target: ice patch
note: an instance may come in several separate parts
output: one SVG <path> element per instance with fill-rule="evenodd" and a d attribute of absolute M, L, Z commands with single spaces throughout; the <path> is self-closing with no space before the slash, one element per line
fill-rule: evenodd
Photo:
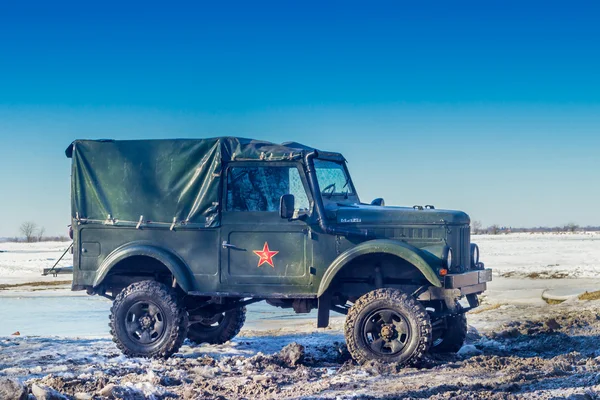
<path fill-rule="evenodd" d="M 457 353 L 458 356 L 465 357 L 469 357 L 482 354 L 482 351 L 478 349 L 473 345 L 469 344 L 461 347 Z"/>

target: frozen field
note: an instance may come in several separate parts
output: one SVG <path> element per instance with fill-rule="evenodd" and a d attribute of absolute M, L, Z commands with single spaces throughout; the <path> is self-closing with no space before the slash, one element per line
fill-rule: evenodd
<path fill-rule="evenodd" d="M 596 232 L 591 233 L 551 233 L 537 234 L 519 233 L 504 235 L 474 235 L 471 240 L 479 245 L 481 252 L 481 259 L 486 265 L 494 269 L 495 274 L 507 277 L 554 278 L 568 277 L 591 278 L 600 277 L 600 233 Z"/>
<path fill-rule="evenodd" d="M 51 268 L 64 252 L 70 246 L 71 242 L 52 242 L 30 243 L 22 243 L 0 242 L 0 284 L 15 284 L 38 281 L 56 281 L 51 277 L 42 277 L 41 275 L 43 268 Z M 58 266 L 68 266 L 72 265 L 72 255 L 67 253 Z M 68 279 L 68 275 L 63 275 L 62 279 Z"/>
<path fill-rule="evenodd" d="M 512 234 L 493 236 L 474 236 L 472 240 L 480 245 L 483 261 L 496 272 L 481 307 L 468 315 L 470 330 L 467 344 L 458 355 L 429 357 L 416 367 L 402 369 L 374 364 L 360 367 L 349 361 L 342 331 L 344 317 L 335 317 L 329 329 L 316 329 L 314 320 L 259 303 L 249 307 L 248 322 L 238 337 L 229 343 L 218 346 L 185 344 L 176 356 L 166 361 L 154 361 L 124 358 L 109 339 L 107 326 L 110 301 L 71 292 L 68 285 L 3 287 L 17 283 L 39 281 L 41 268 L 51 266 L 67 247 L 68 243 L 0 244 L 0 289 L 0 378 L 7 377 L 23 382 L 30 391 L 36 384 L 44 390 L 56 389 L 69 398 L 117 399 L 330 398 L 360 398 L 509 399 L 516 398 L 549 399 L 568 398 L 594 399 L 600 397 L 600 301 L 582 301 L 574 299 L 558 305 L 549 305 L 540 299 L 545 290 L 577 289 L 600 290 L 600 234 Z M 64 275 L 44 280 L 55 282 L 69 277 Z M 7 336 L 18 330 L 22 336 Z"/>

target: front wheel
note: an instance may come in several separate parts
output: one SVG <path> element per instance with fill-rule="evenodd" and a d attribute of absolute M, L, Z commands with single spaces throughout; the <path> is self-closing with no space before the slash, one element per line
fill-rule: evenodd
<path fill-rule="evenodd" d="M 424 356 L 431 345 L 432 329 L 429 315 L 421 303 L 409 295 L 399 290 L 387 288 L 374 290 L 360 297 L 350 309 L 347 316 L 345 327 L 345 335 L 348 349 L 354 360 L 361 364 L 373 360 L 404 365 L 414 364 Z"/>
<path fill-rule="evenodd" d="M 122 352 L 126 355 L 134 357 L 159 358 L 167 358 L 179 350 L 187 334 L 188 320 L 187 312 L 174 292 L 164 284 L 154 281 L 142 281 L 131 284 L 120 293 L 114 301 L 110 317 L 110 330 L 114 341 Z"/>

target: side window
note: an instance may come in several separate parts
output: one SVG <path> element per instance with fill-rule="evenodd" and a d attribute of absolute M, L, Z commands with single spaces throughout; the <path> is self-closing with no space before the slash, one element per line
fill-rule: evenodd
<path fill-rule="evenodd" d="M 308 210 L 309 202 L 298 169 L 294 167 L 234 167 L 229 169 L 227 183 L 227 211 L 259 211 L 278 212 L 280 197 L 285 194 L 293 194 L 296 199 L 296 208 Z"/>
<path fill-rule="evenodd" d="M 289 168 L 289 188 L 288 193 L 295 195 L 295 208 L 301 210 L 308 211 L 310 206 L 308 198 L 297 168 Z"/>

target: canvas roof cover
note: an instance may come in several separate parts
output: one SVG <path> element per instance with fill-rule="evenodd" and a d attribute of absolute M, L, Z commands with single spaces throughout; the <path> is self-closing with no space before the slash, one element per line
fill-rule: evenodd
<path fill-rule="evenodd" d="M 219 200 L 220 180 L 223 164 L 232 160 L 283 160 L 296 159 L 315 149 L 296 143 L 276 144 L 264 141 L 231 137 L 202 139 L 128 140 L 124 141 L 104 140 L 76 140 L 66 149 L 66 156 L 72 158 L 72 217 L 80 221 L 119 224 L 148 224 L 156 226 L 174 226 L 215 227 L 220 225 L 219 213 L 220 209 Z M 343 160 L 342 156 L 336 153 L 326 153 L 328 158 Z"/>

